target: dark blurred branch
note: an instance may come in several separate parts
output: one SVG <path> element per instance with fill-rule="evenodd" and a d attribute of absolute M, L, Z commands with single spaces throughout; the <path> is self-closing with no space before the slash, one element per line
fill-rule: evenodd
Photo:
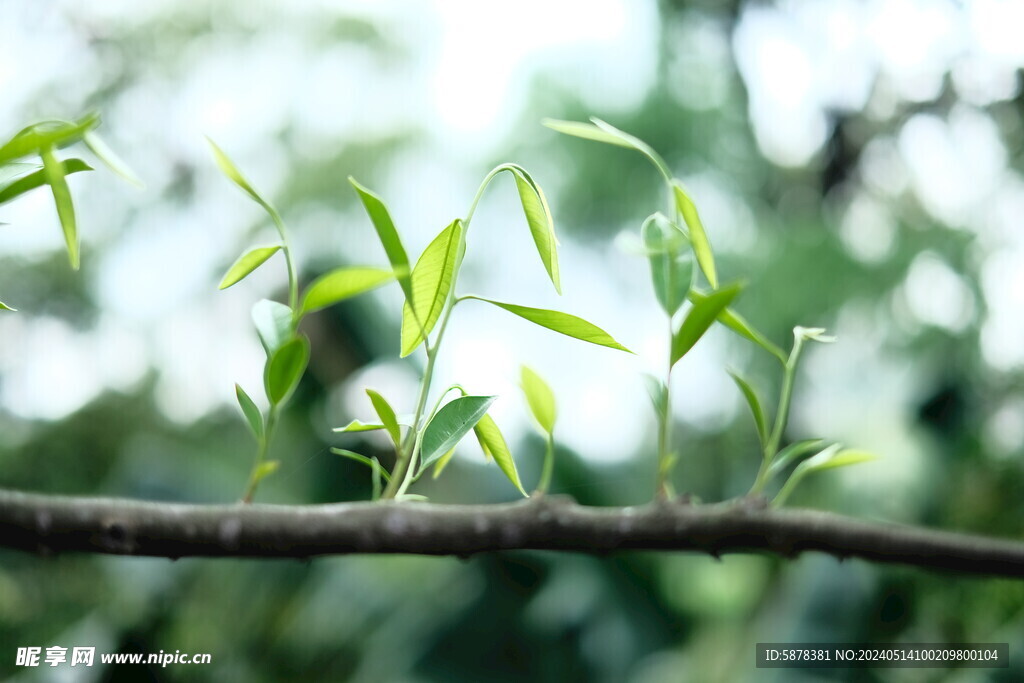
<path fill-rule="evenodd" d="M 382 502 L 307 506 L 247 505 L 199 505 L 52 496 L 0 491 L 0 545 L 44 554 L 69 551 L 166 557 L 200 556 L 211 557 L 235 556 L 304 558 L 317 555 L 355 553 L 398 553 L 465 556 L 496 550 L 531 549 L 605 553 L 625 549 L 695 551 L 718 555 L 729 552 L 765 551 L 791 558 L 804 551 L 822 551 L 842 559 L 847 557 L 987 575 L 1024 577 L 1024 542 L 863 521 L 814 510 L 771 510 L 750 500 L 714 505 L 659 502 L 632 508 L 582 507 L 568 499 L 549 497 L 497 505 L 452 505 Z"/>

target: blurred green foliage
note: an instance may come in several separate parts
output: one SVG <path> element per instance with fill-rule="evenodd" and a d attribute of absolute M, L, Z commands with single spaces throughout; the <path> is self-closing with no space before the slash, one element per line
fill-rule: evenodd
<path fill-rule="evenodd" d="M 724 558 L 629 552 L 600 558 L 572 554 L 507 553 L 462 560 L 412 557 L 338 557 L 304 562 L 55 557 L 0 552 L 0 676 L 46 681 L 46 671 L 13 668 L 16 646 L 93 645 L 108 652 L 212 652 L 213 665 L 94 671 L 98 680 L 655 681 L 762 680 L 752 661 L 756 641 L 1009 642 L 1016 653 L 1024 644 L 1024 584 L 805 556 L 793 561 L 732 555 Z M 812 364 L 799 379 L 815 397 L 835 393 L 859 408 L 880 402 L 901 426 L 895 433 L 883 414 L 861 428 L 867 433 L 894 434 L 880 477 L 906 483 L 898 494 L 876 479 L 849 486 L 831 475 L 796 492 L 790 503 L 864 516 L 1017 537 L 1024 517 L 1024 464 L 1019 445 L 1007 452 L 987 429 L 995 417 L 1023 404 L 1024 372 L 992 367 L 983 354 L 984 266 L 994 249 L 974 232 L 936 217 L 912 191 L 881 195 L 865 181 L 864 160 L 872 143 L 894 137 L 913 115 L 953 116 L 963 100 L 948 78 L 934 97 L 896 102 L 888 112 L 841 111 L 830 114 L 830 138 L 819 153 L 800 166 L 773 165 L 761 152 L 753 131 L 746 85 L 728 58 L 719 74 L 725 92 L 714 107 L 693 109 L 675 97 L 668 66 L 696 49 L 678 39 L 678 29 L 712 23 L 730 39 L 744 8 L 728 3 L 661 3 L 659 24 L 659 77 L 635 111 L 598 112 L 562 84 L 541 74 L 531 88 L 503 147 L 479 167 L 509 159 L 541 159 L 558 173 L 558 190 L 548 189 L 559 230 L 583 243 L 606 244 L 625 226 L 636 231 L 651 206 L 660 205 L 656 177 L 641 156 L 548 134 L 537 124 L 542 116 L 581 120 L 593 112 L 666 152 L 666 162 L 686 178 L 709 179 L 733 211 L 705 211 L 721 273 L 748 273 L 749 290 L 735 307 L 776 342 L 788 339 L 794 325 L 817 324 L 840 332 L 840 341 L 865 346 L 851 368 Z M 57 493 L 132 496 L 151 500 L 230 501 L 250 469 L 250 442 L 243 423 L 229 409 L 215 411 L 188 425 L 164 415 L 157 390 L 158 367 L 126 391 L 106 391 L 63 420 L 26 419 L 0 408 L 0 486 Z M 262 25 L 240 2 L 202 11 L 168 5 L 109 24 L 69 12 L 72 32 L 100 71 L 87 94 L 77 100 L 54 84 L 41 85 L 32 108 L 16 112 L 20 121 L 59 105 L 66 110 L 131 108 L 120 97 L 141 85 L 152 87 L 135 98 L 174 93 L 175 79 L 203 66 L 201 46 L 251 57 L 244 44 L 272 29 L 316 50 L 355 45 L 396 70 L 415 66 L 416 51 L 392 35 L 388 22 L 325 12 L 314 21 Z M 333 442 L 322 427 L 330 390 L 353 372 L 398 351 L 398 325 L 366 301 L 346 304 L 309 318 L 310 368 L 277 427 L 282 465 L 264 484 L 267 501 L 310 503 L 366 498 L 370 474 L 361 466 L 328 453 Z M 356 199 L 340 180 L 350 173 L 369 180 L 385 176 L 427 133 L 406 128 L 321 142 L 313 154 L 306 129 L 286 115 L 273 126 L 265 144 L 284 155 L 288 172 L 275 194 L 283 215 L 315 207 L 353 213 Z M 743 413 L 712 427 L 678 423 L 687 458 L 676 478 L 679 489 L 707 499 L 741 496 L 758 464 L 757 436 Z M 18 308 L 94 330 L 103 314 L 96 305 L 95 273 L 106 264 L 85 259 L 82 276 L 70 276 L 63 257 L 24 258 L 0 253 L 0 293 L 18 293 Z M 589 505 L 631 504 L 648 500 L 653 479 L 652 438 L 641 462 L 598 465 L 558 443 L 551 488 Z M 960 327 L 916 321 L 904 302 L 908 275 L 923 253 L 935 254 L 956 273 L 974 297 L 976 314 Z M 187 159 L 159 171 L 171 179 L 139 207 L 96 234 L 93 255 L 127 236 L 149 201 L 168 206 L 185 205 L 204 195 L 207 174 Z M 842 223 L 854 198 L 868 194 L 884 205 L 893 222 L 892 247 L 880 259 L 860 259 L 849 246 Z M 429 485 L 432 499 L 474 502 L 506 499 L 511 491 L 498 472 L 487 475 L 454 461 L 442 480 Z M 1019 680 L 1024 673 L 1019 656 L 1010 669 L 971 674 L 935 670 L 833 670 L 835 679 L 852 681 Z M 1009 170 L 1021 170 L 1022 97 L 1003 98 L 980 107 L 997 127 L 1007 152 Z M 814 368 L 853 384 L 892 373 L 904 403 L 858 391 L 858 386 L 818 386 Z M 528 438 L 517 450 L 524 482 L 536 482 L 546 441 Z M 738 363 L 774 395 L 772 359 L 737 352 Z M 339 264 L 321 254 L 312 255 L 313 271 Z M 385 460 L 390 457 L 375 441 L 360 450 Z M 774 680 L 821 680 L 787 670 Z M 690 183 L 700 206 L 707 182 Z M 738 225 L 714 225 L 711 216 L 731 216 Z M 46 21 L 30 12 L 26 31 Z M 0 336 L 23 329 L 5 320 Z M 371 102 L 382 90 L 351 94 Z M 867 332 L 844 341 L 843 329 Z M 789 440 L 819 435 L 788 431 Z M 5 226 L 4 230 L 34 230 L 35 226 Z M 66 391 L 59 379 L 47 391 Z"/>

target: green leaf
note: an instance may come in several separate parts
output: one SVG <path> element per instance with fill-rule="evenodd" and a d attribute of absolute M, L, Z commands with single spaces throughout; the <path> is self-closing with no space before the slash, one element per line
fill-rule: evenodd
<path fill-rule="evenodd" d="M 644 373 L 643 377 L 651 402 L 656 414 L 662 423 L 667 417 L 669 404 L 669 393 L 667 385 L 662 381 L 652 375 Z"/>
<path fill-rule="evenodd" d="M 258 441 L 262 441 L 264 437 L 264 424 L 262 414 L 254 402 L 237 382 L 235 385 L 237 400 L 248 425 Z"/>
<path fill-rule="evenodd" d="M 557 292 L 561 294 L 560 274 L 557 251 L 558 241 L 554 231 L 554 223 L 547 200 L 541 188 L 526 170 L 515 164 L 509 164 L 508 167 L 514 176 L 522 207 L 535 245 L 547 272 Z"/>
<path fill-rule="evenodd" d="M 386 206 L 380 197 L 357 182 L 353 177 L 349 176 L 348 180 L 358 194 L 383 246 L 407 302 L 411 302 L 413 298 L 410 271 L 410 265 L 408 257 L 397 230 Z"/>
<path fill-rule="evenodd" d="M 673 316 L 685 300 L 692 280 L 693 262 L 684 251 L 689 242 L 682 231 L 664 215 L 657 213 L 646 219 L 641 228 L 642 239 L 650 262 L 652 281 L 657 299 L 667 314 Z"/>
<path fill-rule="evenodd" d="M 71 194 L 65 178 L 65 166 L 56 158 L 53 146 L 43 148 L 40 152 L 43 163 L 46 180 L 50 185 L 58 215 L 62 226 L 71 267 L 76 271 L 80 267 L 79 242 L 76 220 Z"/>
<path fill-rule="evenodd" d="M 401 357 L 409 356 L 424 340 L 424 336 L 430 333 L 440 316 L 454 283 L 454 274 L 459 255 L 463 226 L 461 219 L 456 219 L 439 234 L 426 248 L 418 260 L 411 274 L 412 286 L 412 306 L 407 301 L 403 309 Z"/>
<path fill-rule="evenodd" d="M 253 249 L 240 256 L 232 266 L 227 271 L 219 285 L 219 289 L 223 290 L 239 282 L 255 270 L 281 249 L 280 244 L 269 247 L 261 247 Z"/>
<path fill-rule="evenodd" d="M 521 368 L 521 386 L 532 414 L 543 430 L 549 434 L 553 433 L 557 415 L 555 397 L 549 385 L 535 371 L 524 365 Z"/>
<path fill-rule="evenodd" d="M 331 271 L 315 280 L 306 290 L 299 308 L 301 316 L 324 308 L 371 290 L 393 279 L 394 275 L 392 271 L 368 267 L 343 267 Z"/>
<path fill-rule="evenodd" d="M 92 111 L 77 122 L 54 120 L 41 121 L 30 125 L 20 131 L 0 148 L 0 164 L 34 153 L 40 153 L 49 148 L 53 149 L 67 146 L 80 140 L 85 133 L 99 124 L 99 115 Z"/>
<path fill-rule="evenodd" d="M 440 458 L 436 461 L 433 469 L 432 478 L 436 480 L 441 474 L 452 458 L 455 452 L 455 448 L 453 447 Z"/>
<path fill-rule="evenodd" d="M 356 419 L 342 427 L 335 428 L 331 431 L 338 433 L 347 433 L 371 431 L 383 430 L 386 427 L 381 423 L 366 423 Z"/>
<path fill-rule="evenodd" d="M 261 481 L 268 476 L 272 474 L 279 468 L 280 462 L 276 460 L 272 461 L 267 461 L 260 464 L 253 473 L 251 480 L 250 487 L 253 488 Z"/>
<path fill-rule="evenodd" d="M 210 146 L 217 164 L 220 169 L 226 176 L 260 205 L 278 221 L 279 216 L 275 208 L 261 196 L 243 175 L 234 163 L 213 140 L 207 137 L 207 141 Z"/>
<path fill-rule="evenodd" d="M 18 310 L 16 309 L 11 307 L 0 301 L 0 310 L 4 310 L 8 311 L 15 312 Z"/>
<path fill-rule="evenodd" d="M 492 396 L 464 396 L 455 399 L 443 406 L 433 417 L 424 429 L 421 444 L 421 472 L 427 468 L 457 444 L 484 416 L 496 397 Z"/>
<path fill-rule="evenodd" d="M 308 363 L 309 357 L 309 343 L 305 336 L 299 336 L 288 341 L 274 352 L 266 366 L 264 377 L 267 396 L 272 405 L 279 405 L 285 402 L 295 390 Z"/>
<path fill-rule="evenodd" d="M 123 160 L 93 131 L 86 131 L 82 137 L 83 141 L 98 158 L 112 171 L 128 182 L 140 189 L 144 188 L 144 184 Z"/>
<path fill-rule="evenodd" d="M 697 210 L 696 206 L 679 181 L 675 180 L 672 184 L 673 192 L 677 208 L 689 228 L 689 234 L 692 248 L 698 263 L 705 276 L 713 289 L 718 289 L 718 281 L 712 248 Z"/>
<path fill-rule="evenodd" d="M 512 483 L 524 496 L 528 495 L 522 486 L 515 463 L 507 444 L 498 426 L 490 416 L 485 414 L 476 424 L 474 428 L 475 433 L 484 451 L 490 455 L 501 470 Z"/>
<path fill-rule="evenodd" d="M 21 176 L 0 187 L 0 204 L 3 204 L 31 190 L 49 183 L 45 169 L 39 169 Z M 62 162 L 64 176 L 75 173 L 94 170 L 82 160 L 73 158 Z"/>
<path fill-rule="evenodd" d="M 387 401 L 377 392 L 371 389 L 366 389 L 366 392 L 370 399 L 377 414 L 380 418 L 384 427 L 394 443 L 396 450 L 401 450 L 401 432 L 397 417 L 393 409 Z"/>
<path fill-rule="evenodd" d="M 784 448 L 775 456 L 774 461 L 769 469 L 769 476 L 774 476 L 794 462 L 812 451 L 820 448 L 826 442 L 822 439 L 807 439 L 792 443 Z"/>
<path fill-rule="evenodd" d="M 465 299 L 472 299 L 482 301 L 501 308 L 538 325 L 568 336 L 587 342 L 632 353 L 633 352 L 620 344 L 606 332 L 589 322 L 573 315 L 552 310 L 528 307 L 505 303 L 476 296 L 466 296 Z"/>
<path fill-rule="evenodd" d="M 707 331 L 719 315 L 732 301 L 742 288 L 742 284 L 736 283 L 712 293 L 703 299 L 696 301 L 683 321 L 679 330 L 674 336 L 672 341 L 671 364 L 673 365 L 687 353 Z"/>
<path fill-rule="evenodd" d="M 257 302 L 252 308 L 252 318 L 267 355 L 270 356 L 287 341 L 292 338 L 294 333 L 292 309 L 286 305 L 272 300 L 263 299 Z"/>
<path fill-rule="evenodd" d="M 750 384 L 743 377 L 732 371 L 728 372 L 741 391 L 750 409 L 755 422 L 760 442 L 763 448 L 767 443 L 769 435 L 766 415 L 756 392 Z"/>
<path fill-rule="evenodd" d="M 776 357 L 784 366 L 787 361 L 787 356 L 783 350 L 754 328 L 741 316 L 730 308 L 726 308 L 718 317 L 718 321 L 733 331 L 756 344 Z M 695 303 L 707 298 L 708 294 L 691 289 L 689 296 L 690 300 Z"/>
<path fill-rule="evenodd" d="M 863 463 L 877 459 L 878 455 L 865 451 L 849 449 L 837 450 L 830 453 L 830 449 L 827 449 L 803 462 L 799 467 L 805 467 L 808 472 L 816 472 Z"/>
<path fill-rule="evenodd" d="M 386 481 L 390 481 L 390 475 L 380 467 L 379 463 L 375 458 L 371 458 L 349 450 L 335 447 L 331 447 L 330 451 L 335 454 L 345 457 L 365 465 L 373 469 L 379 470 L 380 475 Z"/>
<path fill-rule="evenodd" d="M 542 120 L 543 125 L 564 134 L 632 149 L 640 152 L 652 162 L 668 182 L 671 178 L 671 173 L 663 159 L 645 142 L 599 119 L 591 117 L 592 123 L 588 123 L 547 119 Z"/>
<path fill-rule="evenodd" d="M 810 328 L 798 326 L 793 330 L 795 340 L 806 341 L 815 341 L 821 343 L 836 343 L 837 337 L 825 334 L 826 328 Z"/>

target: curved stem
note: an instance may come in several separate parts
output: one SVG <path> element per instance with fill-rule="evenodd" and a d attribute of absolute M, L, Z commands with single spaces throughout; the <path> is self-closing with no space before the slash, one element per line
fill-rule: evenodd
<path fill-rule="evenodd" d="M 543 495 L 548 491 L 552 477 L 554 456 L 554 441 L 553 434 L 549 432 L 547 436 L 547 441 L 544 461 L 541 476 L 535 493 Z"/>

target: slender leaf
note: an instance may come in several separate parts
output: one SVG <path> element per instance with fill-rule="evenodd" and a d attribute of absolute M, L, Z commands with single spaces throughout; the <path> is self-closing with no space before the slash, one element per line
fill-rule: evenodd
<path fill-rule="evenodd" d="M 63 229 L 69 260 L 72 268 L 77 271 L 80 265 L 79 242 L 76 220 L 72 198 L 65 176 L 65 167 L 55 156 L 54 146 L 44 148 L 40 151 L 46 179 L 51 188 L 59 218 Z"/>
<path fill-rule="evenodd" d="M 64 147 L 80 140 L 85 133 L 99 124 L 99 114 L 91 112 L 76 122 L 53 120 L 37 122 L 21 130 L 0 148 L 0 164 L 35 153 L 41 153 L 47 149 L 54 149 Z"/>
<path fill-rule="evenodd" d="M 815 472 L 867 462 L 877 459 L 877 455 L 864 451 L 848 449 L 839 450 L 824 457 L 827 450 L 801 463 L 800 467 L 806 467 L 808 472 Z"/>
<path fill-rule="evenodd" d="M 264 299 L 257 302 L 252 308 L 252 318 L 267 355 L 270 356 L 294 335 L 293 318 L 293 312 L 287 305 L 271 300 Z"/>
<path fill-rule="evenodd" d="M 656 213 L 645 220 L 640 231 L 650 263 L 652 280 L 657 300 L 668 315 L 673 316 L 685 300 L 692 280 L 693 263 L 688 254 L 683 251 L 688 244 L 688 240 L 680 229 L 662 214 Z"/>
<path fill-rule="evenodd" d="M 335 428 L 331 431 L 338 433 L 353 433 L 382 430 L 386 428 L 383 423 L 375 422 L 367 423 L 357 419 L 350 422 L 350 423 L 342 427 Z M 397 421 L 400 426 L 411 426 L 414 416 L 410 414 L 397 415 Z"/>
<path fill-rule="evenodd" d="M 549 385 L 535 371 L 524 365 L 521 369 L 521 386 L 532 414 L 543 430 L 549 434 L 553 433 L 557 415 L 555 397 Z"/>
<path fill-rule="evenodd" d="M 490 455 L 501 470 L 512 483 L 524 496 L 528 495 L 522 486 L 514 460 L 507 444 L 497 424 L 490 416 L 485 414 L 476 424 L 474 428 L 475 433 L 486 453 Z"/>
<path fill-rule="evenodd" d="M 0 301 L 0 310 L 4 310 L 8 311 L 15 312 L 18 310 L 16 309 L 11 307 Z"/>
<path fill-rule="evenodd" d="M 599 119 L 592 117 L 590 123 L 546 119 L 542 121 L 543 125 L 564 134 L 632 149 L 641 152 L 655 165 L 668 182 L 671 177 L 671 173 L 663 159 L 645 142 Z"/>
<path fill-rule="evenodd" d="M 566 313 L 545 309 L 527 307 L 497 301 L 476 296 L 466 296 L 465 299 L 473 299 L 485 302 L 501 308 L 538 325 L 568 336 L 587 342 L 632 353 L 633 352 L 620 344 L 606 332 L 586 320 Z"/>
<path fill-rule="evenodd" d="M 732 371 L 728 372 L 741 391 L 746 401 L 754 419 L 759 439 L 762 447 L 767 444 L 769 433 L 768 434 L 767 418 L 764 410 L 754 388 L 743 377 Z"/>
<path fill-rule="evenodd" d="M 110 170 L 138 188 L 144 188 L 144 184 L 123 160 L 94 132 L 90 130 L 83 134 L 82 139 L 90 149 Z"/>
<path fill-rule="evenodd" d="M 281 249 L 281 245 L 273 245 L 275 246 L 254 248 L 240 256 L 224 275 L 219 285 L 220 290 L 228 288 L 240 281 L 249 275 Z"/>
<path fill-rule="evenodd" d="M 526 170 L 515 164 L 508 165 L 514 177 L 521 203 L 532 237 L 545 268 L 557 292 L 561 295 L 560 273 L 557 250 L 558 242 L 554 229 L 553 220 L 547 200 L 541 188 Z"/>
<path fill-rule="evenodd" d="M 407 301 L 403 309 L 401 357 L 409 356 L 424 340 L 424 336 L 430 333 L 440 316 L 453 286 L 463 231 L 463 225 L 461 219 L 456 219 L 439 234 L 426 248 L 418 260 L 411 274 L 412 286 L 412 306 Z"/>
<path fill-rule="evenodd" d="M 299 308 L 300 316 L 332 305 L 371 290 L 393 279 L 394 275 L 392 271 L 368 267 L 345 267 L 333 270 L 314 281 L 306 290 Z"/>
<path fill-rule="evenodd" d="M 393 409 L 387 401 L 377 392 L 371 389 L 366 389 L 367 394 L 384 427 L 394 443 L 396 450 L 401 450 L 401 432 L 397 417 Z"/>
<path fill-rule="evenodd" d="M 672 182 L 673 192 L 677 208 L 687 225 L 693 251 L 699 266 L 713 289 L 718 289 L 718 280 L 712 248 L 695 204 L 678 180 Z"/>
<path fill-rule="evenodd" d="M 774 476 L 794 462 L 812 451 L 820 448 L 826 442 L 822 439 L 808 439 L 795 442 L 785 447 L 774 457 L 774 461 L 769 470 L 769 476 Z"/>
<path fill-rule="evenodd" d="M 730 308 L 726 308 L 718 317 L 718 321 L 733 331 L 756 344 L 776 357 L 784 366 L 788 360 L 785 352 L 752 326 L 741 316 Z M 707 298 L 708 294 L 691 289 L 689 296 L 690 300 L 695 303 Z"/>
<path fill-rule="evenodd" d="M 236 383 L 235 386 L 237 400 L 248 425 L 258 441 L 263 441 L 265 430 L 262 413 L 253 401 L 240 385 Z"/>
<path fill-rule="evenodd" d="M 353 177 L 349 176 L 348 180 L 358 194 L 383 246 L 407 302 L 413 301 L 409 259 L 396 228 L 386 206 L 380 197 L 357 182 Z"/>
<path fill-rule="evenodd" d="M 308 363 L 309 357 L 309 342 L 303 335 L 289 340 L 274 352 L 266 366 L 264 377 L 267 396 L 272 405 L 280 405 L 288 399 L 297 387 Z"/>
<path fill-rule="evenodd" d="M 375 462 L 377 462 L 376 467 L 385 481 L 390 481 L 390 475 L 380 467 L 375 458 L 370 458 L 350 450 L 334 447 L 329 450 L 333 453 L 360 463 L 366 465 L 372 469 L 375 469 Z"/>
<path fill-rule="evenodd" d="M 25 193 L 49 183 L 45 169 L 39 169 L 19 177 L 0 188 L 0 204 L 4 204 Z M 64 175 L 93 170 L 87 163 L 80 159 L 73 158 L 62 162 Z"/>
<path fill-rule="evenodd" d="M 673 365 L 687 353 L 707 331 L 719 315 L 732 301 L 742 288 L 742 284 L 736 283 L 711 294 L 695 303 L 683 321 L 679 330 L 674 336 L 672 341 L 671 364 Z"/>
<path fill-rule="evenodd" d="M 809 340 L 821 343 L 834 343 L 838 339 L 834 336 L 825 334 L 826 328 L 810 328 L 798 326 L 793 329 L 794 338 L 798 340 L 805 341 Z"/>
<path fill-rule="evenodd" d="M 484 416 L 496 397 L 492 396 L 464 396 L 455 399 L 441 407 L 424 429 L 421 444 L 421 471 L 426 469 L 460 441 Z"/>
<path fill-rule="evenodd" d="M 433 468 L 432 479 L 437 479 L 441 474 L 453 457 L 456 449 L 453 447 L 436 461 Z"/>
<path fill-rule="evenodd" d="M 257 192 L 251 184 L 243 175 L 234 163 L 220 147 L 211 139 L 207 136 L 207 141 L 210 146 L 217 164 L 221 171 L 233 182 L 276 219 L 278 214 L 275 208 Z"/>

